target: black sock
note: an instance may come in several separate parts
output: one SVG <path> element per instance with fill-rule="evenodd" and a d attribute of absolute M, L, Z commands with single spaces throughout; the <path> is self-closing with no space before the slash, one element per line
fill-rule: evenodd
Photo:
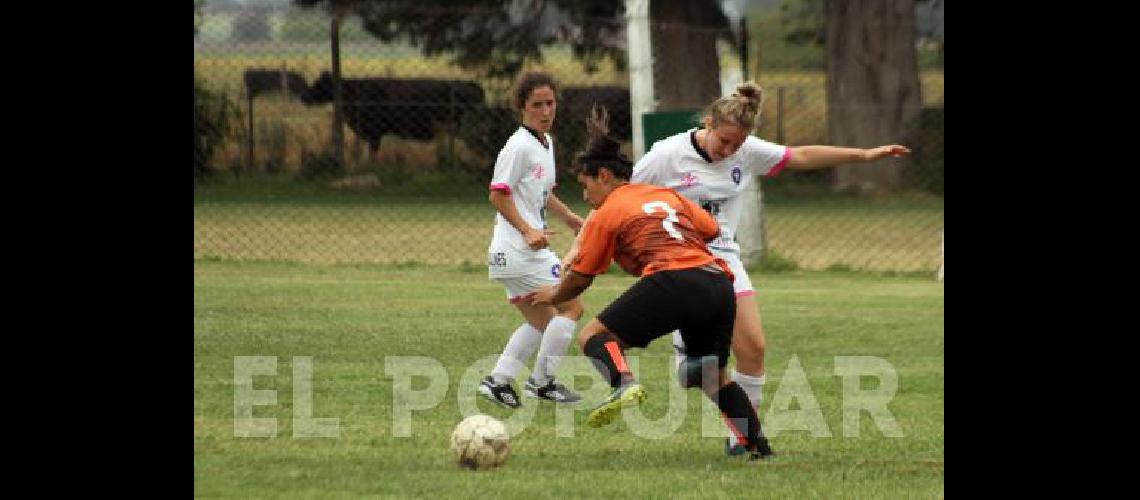
<path fill-rule="evenodd" d="M 604 332 L 590 338 L 583 348 L 583 353 L 593 360 L 595 367 L 614 389 L 618 387 L 623 383 L 634 380 L 632 374 L 629 370 L 621 350 L 618 339 L 610 332 Z"/>
<path fill-rule="evenodd" d="M 763 435 L 756 411 L 744 390 L 735 381 L 719 389 L 717 396 L 717 405 L 731 430 L 737 437 L 739 442 L 743 442 L 750 451 L 755 451 L 761 442 Z"/>

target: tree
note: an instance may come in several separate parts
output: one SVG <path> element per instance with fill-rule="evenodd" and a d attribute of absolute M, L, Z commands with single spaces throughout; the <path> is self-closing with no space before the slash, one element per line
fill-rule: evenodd
<path fill-rule="evenodd" d="M 654 95 L 658 101 L 658 110 L 698 109 L 707 105 L 721 95 L 719 57 L 716 44 L 718 39 L 726 39 L 736 48 L 737 44 L 732 34 L 730 23 L 716 0 L 685 1 L 681 0 L 654 0 L 650 2 L 651 41 L 654 64 Z"/>
<path fill-rule="evenodd" d="M 831 0 L 826 2 L 828 131 L 830 142 L 843 146 L 866 147 L 903 142 L 909 126 L 914 123 L 922 107 L 921 88 L 918 73 L 915 43 L 915 0 Z M 893 190 L 902 186 L 904 162 L 888 159 L 869 164 L 836 167 L 832 180 L 832 189 L 839 191 L 869 192 Z"/>
<path fill-rule="evenodd" d="M 527 61 L 542 62 L 542 47 L 560 43 L 569 44 L 573 54 L 583 65 L 587 73 L 595 72 L 603 60 L 611 60 L 620 71 L 625 69 L 624 2 L 608 0 L 474 0 L 459 8 L 452 0 L 361 0 L 352 3 L 352 11 L 361 17 L 364 29 L 386 42 L 404 38 L 426 56 L 453 54 L 452 63 L 491 78 L 513 78 Z M 661 91 L 665 106 L 696 107 L 719 95 L 719 67 L 715 43 L 718 36 L 733 41 L 728 21 L 716 0 L 685 1 L 681 0 L 656 0 L 651 3 L 651 17 L 656 27 L 653 38 L 661 75 L 669 75 L 660 79 L 669 82 Z M 330 0 L 293 0 L 304 7 L 328 4 Z"/>

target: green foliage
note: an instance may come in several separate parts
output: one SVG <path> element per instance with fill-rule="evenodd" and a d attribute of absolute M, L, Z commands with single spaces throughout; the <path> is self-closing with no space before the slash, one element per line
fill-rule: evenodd
<path fill-rule="evenodd" d="M 363 21 L 363 29 L 383 41 L 406 40 L 428 57 L 444 54 L 453 56 L 451 62 L 466 70 L 479 72 L 483 76 L 494 78 L 511 78 L 528 62 L 543 63 L 541 47 L 569 42 L 574 58 L 582 62 L 586 73 L 595 73 L 603 59 L 611 59 L 620 70 L 625 68 L 624 3 L 605 0 L 558 0 L 531 4 L 530 10 L 520 9 L 520 4 L 512 0 L 485 0 L 466 2 L 461 6 L 451 0 L 367 0 L 338 2 L 327 0 L 294 0 L 295 5 L 306 7 L 345 5 Z M 557 26 L 549 22 L 550 18 L 559 19 Z"/>
<path fill-rule="evenodd" d="M 761 70 L 782 69 L 800 69 L 823 70 L 825 66 L 825 30 L 823 6 L 821 0 L 784 0 L 777 9 L 753 9 L 749 14 L 748 20 L 750 32 L 750 42 L 758 47 L 751 52 L 758 59 Z"/>
<path fill-rule="evenodd" d="M 799 265 L 792 259 L 783 256 L 777 252 L 769 250 L 762 257 L 758 265 L 753 266 L 748 270 L 766 273 L 775 273 L 795 271 L 799 269 Z"/>
<path fill-rule="evenodd" d="M 300 168 L 297 175 L 302 179 L 308 181 L 319 180 L 323 180 L 337 176 L 344 173 L 344 168 L 337 160 L 334 153 L 330 151 L 324 151 L 316 153 L 303 152 Z"/>
<path fill-rule="evenodd" d="M 751 43 L 756 46 L 751 52 L 758 58 L 761 70 L 782 70 L 799 69 L 824 70 L 826 63 L 826 17 L 823 0 L 783 0 L 776 9 L 755 7 L 749 11 L 748 16 Z M 917 52 L 920 70 L 943 68 L 945 64 L 942 43 L 927 43 L 919 45 Z"/>
<path fill-rule="evenodd" d="M 227 96 L 223 93 L 212 91 L 195 74 L 194 89 L 194 176 L 196 181 L 208 175 L 210 171 L 210 162 L 213 154 L 230 130 L 230 122 L 232 118 L 237 116 L 238 108 L 230 102 Z"/>

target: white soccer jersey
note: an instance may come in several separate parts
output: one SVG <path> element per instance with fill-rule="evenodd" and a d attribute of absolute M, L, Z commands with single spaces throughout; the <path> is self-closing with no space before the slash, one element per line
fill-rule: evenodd
<path fill-rule="evenodd" d="M 774 176 L 786 165 L 790 155 L 790 148 L 749 136 L 734 154 L 720 161 L 713 162 L 696 144 L 694 128 L 656 142 L 633 168 L 632 182 L 653 184 L 672 188 L 700 205 L 717 219 L 722 233 L 708 245 L 712 250 L 739 255 L 739 246 L 734 237 L 740 221 L 743 208 L 738 195 L 748 188 L 756 175 Z"/>
<path fill-rule="evenodd" d="M 548 134 L 544 134 L 548 147 L 544 146 L 533 132 L 521 126 L 508 140 L 498 155 L 490 185 L 490 190 L 500 190 L 509 194 L 520 215 L 531 227 L 541 230 L 545 228 L 545 206 L 555 184 L 555 159 L 552 140 Z M 491 242 L 488 251 L 488 267 L 492 278 L 521 276 L 548 267 L 551 258 L 558 259 L 548 247 L 534 252 L 529 248 L 522 234 L 496 211 L 496 221 Z"/>

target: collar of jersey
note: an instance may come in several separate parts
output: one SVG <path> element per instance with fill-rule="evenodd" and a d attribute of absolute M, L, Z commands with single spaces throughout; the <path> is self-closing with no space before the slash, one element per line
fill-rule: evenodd
<path fill-rule="evenodd" d="M 549 146 L 545 140 L 539 132 L 529 127 L 524 124 L 522 127 L 532 134 L 544 148 L 549 150 Z"/>
<path fill-rule="evenodd" d="M 690 133 L 690 137 L 691 143 L 693 147 L 696 151 L 705 161 L 709 163 L 713 163 L 713 161 L 707 153 L 698 143 L 696 137 L 696 133 L 698 129 L 693 129 Z"/>

